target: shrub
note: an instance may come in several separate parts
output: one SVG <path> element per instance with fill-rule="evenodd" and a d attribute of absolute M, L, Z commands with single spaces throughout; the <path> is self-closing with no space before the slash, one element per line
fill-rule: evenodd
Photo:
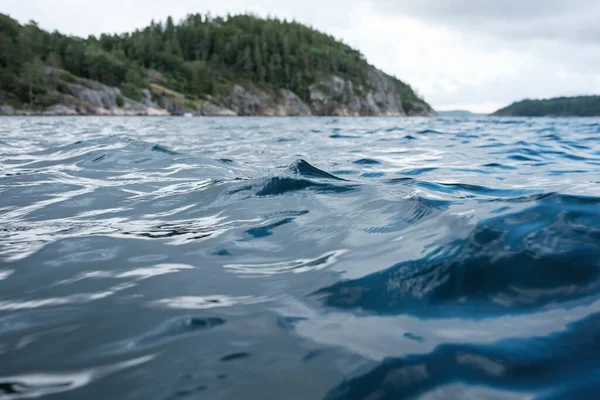
<path fill-rule="evenodd" d="M 123 95 L 136 101 L 141 101 L 143 96 L 142 93 L 141 89 L 135 85 L 131 83 L 125 83 L 121 88 Z"/>
<path fill-rule="evenodd" d="M 67 72 L 62 72 L 60 75 L 60 79 L 68 83 L 77 83 L 77 78 L 71 74 Z"/>

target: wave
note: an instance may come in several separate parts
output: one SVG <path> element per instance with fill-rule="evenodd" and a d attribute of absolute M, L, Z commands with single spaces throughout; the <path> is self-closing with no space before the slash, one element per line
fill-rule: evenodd
<path fill-rule="evenodd" d="M 200 393 L 212 398 L 281 397 L 294 393 L 300 398 L 585 398 L 597 393 L 598 346 L 595 340 L 600 304 L 600 200 L 597 121 L 528 119 L 302 119 L 238 119 L 116 118 L 30 119 L 10 118 L 0 128 L 0 353 L 9 363 L 0 368 L 0 397 L 17 398 L 48 395 L 95 396 L 100 386 L 105 397 L 192 397 Z M 264 384 L 274 373 L 284 385 Z"/>
<path fill-rule="evenodd" d="M 533 310 L 552 304 L 567 302 L 594 294 L 600 289 L 600 218 L 590 205 L 599 203 L 600 199 L 552 194 L 527 199 L 530 206 L 518 212 L 480 221 L 467 237 L 434 247 L 427 256 L 410 261 L 402 261 L 386 270 L 359 279 L 341 282 L 316 292 L 327 306 L 339 308 L 425 315 L 456 313 L 463 315 L 482 316 L 500 313 Z"/>

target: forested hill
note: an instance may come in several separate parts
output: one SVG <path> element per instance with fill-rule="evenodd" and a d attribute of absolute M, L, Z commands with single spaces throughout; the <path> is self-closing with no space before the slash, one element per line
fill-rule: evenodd
<path fill-rule="evenodd" d="M 408 85 L 371 67 L 360 53 L 330 36 L 295 22 L 259 18 L 249 15 L 240 15 L 224 18 L 199 15 L 190 15 L 176 25 L 170 16 L 165 23 L 152 22 L 148 27 L 131 33 L 91 36 L 85 39 L 44 31 L 34 21 L 24 26 L 7 16 L 0 14 L 0 105 L 4 104 L 4 109 L 49 110 L 73 113 L 145 113 L 148 109 L 165 110 L 171 113 L 267 115 L 430 115 L 434 112 Z"/>
<path fill-rule="evenodd" d="M 525 100 L 514 103 L 507 107 L 497 111 L 492 115 L 499 116 L 529 116 L 533 117 L 550 116 L 600 116 L 600 96 L 580 96 L 576 97 L 564 97 L 540 100 Z"/>

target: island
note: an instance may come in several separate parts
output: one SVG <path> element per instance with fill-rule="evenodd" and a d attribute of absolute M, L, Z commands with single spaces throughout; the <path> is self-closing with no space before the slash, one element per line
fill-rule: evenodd
<path fill-rule="evenodd" d="M 437 111 L 438 115 L 438 116 L 442 117 L 457 118 L 472 118 L 485 116 L 487 114 L 482 114 L 476 113 L 466 110 L 448 110 L 444 111 Z"/>
<path fill-rule="evenodd" d="M 0 115 L 146 115 L 335 116 L 435 116 L 435 112 L 409 85 L 369 64 L 361 53 L 331 36 L 296 22 L 271 18 L 265 19 L 252 15 L 214 17 L 210 15 L 192 14 L 176 24 L 170 16 L 165 22 L 151 22 L 149 26 L 129 33 L 111 34 L 81 38 L 43 30 L 34 20 L 24 25 L 6 15 L 0 14 Z"/>
<path fill-rule="evenodd" d="M 563 97 L 548 99 L 535 100 L 529 99 L 517 102 L 499 110 L 492 114 L 493 116 L 524 117 L 557 117 L 578 116 L 583 117 L 600 116 L 600 96 L 578 96 L 576 97 Z"/>

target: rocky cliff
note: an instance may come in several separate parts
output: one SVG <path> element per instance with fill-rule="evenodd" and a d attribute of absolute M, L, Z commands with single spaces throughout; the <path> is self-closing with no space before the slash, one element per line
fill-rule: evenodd
<path fill-rule="evenodd" d="M 177 115 L 197 115 L 324 116 L 393 116 L 434 115 L 432 108 L 407 84 L 378 70 L 368 63 L 364 55 L 332 36 L 296 22 L 243 14 L 220 17 L 192 13 L 177 23 L 170 17 L 164 23 L 152 21 L 149 26 L 132 32 L 79 38 L 43 30 L 35 23 L 23 25 L 10 17 L 0 14 L 0 113 L 10 114 Z"/>
<path fill-rule="evenodd" d="M 406 116 L 435 116 L 435 112 L 429 105 L 409 92 L 410 97 L 403 93 L 401 82 L 372 67 L 368 74 L 368 80 L 365 85 L 359 85 L 335 75 L 323 76 L 309 87 L 308 101 L 304 101 L 295 93 L 287 89 L 281 89 L 270 92 L 259 88 L 251 83 L 245 85 L 235 84 L 227 94 L 219 96 L 208 96 L 204 99 L 191 99 L 162 85 L 163 81 L 160 75 L 155 72 L 149 75 L 150 86 L 142 90 L 139 98 L 135 100 L 124 95 L 120 89 L 108 86 L 99 82 L 76 77 L 65 71 L 47 67 L 45 72 L 53 82 L 57 89 L 49 93 L 51 103 L 48 107 L 34 109 L 24 108 L 15 109 L 9 105 L 0 105 L 0 114 L 9 115 L 173 115 L 190 114 L 200 116 Z"/>

